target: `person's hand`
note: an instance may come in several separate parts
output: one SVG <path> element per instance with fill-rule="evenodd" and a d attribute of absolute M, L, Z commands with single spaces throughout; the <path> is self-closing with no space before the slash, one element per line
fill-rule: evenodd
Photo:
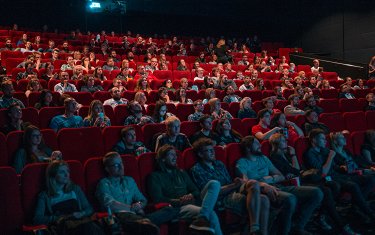
<path fill-rule="evenodd" d="M 295 150 L 292 146 L 288 146 L 287 149 L 289 155 L 293 156 L 294 155 L 295 157 L 296 153 Z"/>
<path fill-rule="evenodd" d="M 51 159 L 51 161 L 58 160 L 62 160 L 62 152 L 58 150 L 54 151 L 53 151 L 50 157 Z"/>
<path fill-rule="evenodd" d="M 290 121 L 286 121 L 286 125 L 289 126 L 294 126 L 295 124 L 295 123 Z"/>
<path fill-rule="evenodd" d="M 348 169 L 346 165 L 340 165 L 340 169 L 344 171 L 345 172 L 347 172 Z"/>
<path fill-rule="evenodd" d="M 274 127 L 272 130 L 274 133 L 278 132 L 283 128 L 278 127 Z"/>
<path fill-rule="evenodd" d="M 333 159 L 335 157 L 336 153 L 335 151 L 331 150 L 329 152 L 329 157 L 330 155 Z"/>
<path fill-rule="evenodd" d="M 262 184 L 263 188 L 262 192 L 266 194 L 269 198 L 272 201 L 276 201 L 277 197 L 279 193 L 279 189 L 275 187 L 265 183 Z"/>
<path fill-rule="evenodd" d="M 183 196 L 180 198 L 180 201 L 182 205 L 192 204 L 194 201 L 194 196 L 192 194 L 188 194 Z"/>
<path fill-rule="evenodd" d="M 238 186 L 239 186 L 245 183 L 246 181 L 246 180 L 242 178 L 236 177 L 233 182 Z"/>
<path fill-rule="evenodd" d="M 72 215 L 73 218 L 78 219 L 82 218 L 83 217 L 83 213 L 81 212 L 74 212 Z"/>
<path fill-rule="evenodd" d="M 136 212 L 140 210 L 142 210 L 143 207 L 142 206 L 141 202 L 137 202 L 132 204 L 131 205 L 131 209 Z"/>
<path fill-rule="evenodd" d="M 288 179 L 291 179 L 295 177 L 295 175 L 290 173 L 285 176 L 287 180 Z"/>

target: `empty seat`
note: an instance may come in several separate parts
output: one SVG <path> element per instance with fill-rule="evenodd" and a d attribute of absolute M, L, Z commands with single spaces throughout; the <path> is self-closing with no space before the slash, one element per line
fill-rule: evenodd
<path fill-rule="evenodd" d="M 246 136 L 251 134 L 251 130 L 253 126 L 258 124 L 258 122 L 257 118 L 245 118 L 241 120 L 242 127 L 240 131 L 240 132 L 242 136 Z"/>
<path fill-rule="evenodd" d="M 361 155 L 361 148 L 365 138 L 364 137 L 365 131 L 355 131 L 350 134 L 350 135 L 353 148 L 353 153 L 356 155 Z"/>
<path fill-rule="evenodd" d="M 366 102 L 358 99 L 339 99 L 339 107 L 341 112 L 348 112 L 363 111 L 366 104 Z"/>
<path fill-rule="evenodd" d="M 346 129 L 350 131 L 350 132 L 355 131 L 359 131 L 366 130 L 367 128 L 366 124 L 366 120 L 364 112 L 360 111 L 358 112 L 349 112 L 343 113 L 343 117 L 345 121 L 346 127 Z"/>
<path fill-rule="evenodd" d="M 192 122 L 193 121 L 184 121 L 182 122 L 181 123 L 180 132 L 185 134 L 188 137 L 192 136 L 193 134 L 197 132 L 201 129 L 200 122 L 196 121 Z"/>
<path fill-rule="evenodd" d="M 86 105 L 90 105 L 90 104 L 93 99 L 93 98 L 90 92 L 65 92 L 65 94 L 67 94 L 74 98 L 79 104 Z"/>
<path fill-rule="evenodd" d="M 78 160 L 83 163 L 89 158 L 103 155 L 104 151 L 102 135 L 100 129 L 95 127 L 91 127 L 87 128 L 79 128 L 61 129 L 57 136 L 60 151 L 61 151 L 65 160 Z"/>
<path fill-rule="evenodd" d="M 319 121 L 323 123 L 328 126 L 331 132 L 341 131 L 345 129 L 345 121 L 341 114 L 342 113 L 324 113 L 320 115 Z"/>
<path fill-rule="evenodd" d="M 250 97 L 254 103 L 254 101 L 262 100 L 262 91 L 258 90 L 244 90 L 246 91 L 242 91 L 243 97 Z"/>
<path fill-rule="evenodd" d="M 120 125 L 118 126 L 124 125 L 124 120 L 125 122 L 126 116 L 127 118 L 130 114 L 128 110 L 128 106 L 126 105 L 119 105 L 114 108 L 114 112 L 115 120 L 111 120 L 113 123 L 113 125 Z"/>
<path fill-rule="evenodd" d="M 227 162 L 227 168 L 231 176 L 234 177 L 235 173 L 235 166 L 237 161 L 242 155 L 239 143 L 231 143 L 226 146 Z"/>
<path fill-rule="evenodd" d="M 178 103 L 176 107 L 176 114 L 178 118 L 182 121 L 184 121 L 188 120 L 188 116 L 193 113 L 195 112 L 193 104 L 184 104 Z"/>
<path fill-rule="evenodd" d="M 324 112 L 327 113 L 340 112 L 339 106 L 339 102 L 337 98 L 333 98 L 335 99 L 321 99 L 319 103 L 319 105 L 322 109 L 323 107 Z"/>
<path fill-rule="evenodd" d="M 51 128 L 49 126 L 51 121 L 53 117 L 63 114 L 65 112 L 65 108 L 63 107 L 45 107 L 39 110 L 39 128 L 43 129 L 47 128 Z"/>
<path fill-rule="evenodd" d="M 142 130 L 144 138 L 144 145 L 150 149 L 154 149 L 151 147 L 154 147 L 155 143 L 152 141 L 157 139 L 154 139 L 154 135 L 158 133 L 164 132 L 166 128 L 164 123 L 149 123 L 151 124 L 147 124 L 142 127 Z"/>
<path fill-rule="evenodd" d="M 375 111 L 366 111 L 365 114 L 367 129 L 375 129 Z"/>
<path fill-rule="evenodd" d="M 322 89 L 321 92 L 321 98 L 326 99 L 331 99 L 338 98 L 339 94 L 338 90 L 334 89 Z"/>
<path fill-rule="evenodd" d="M 0 223 L 1 233 L 5 234 L 14 235 L 21 233 L 20 229 L 23 223 L 24 216 L 23 211 L 21 204 L 21 197 L 19 185 L 19 180 L 17 175 L 14 169 L 10 167 L 0 167 L 0 212 Z"/>
<path fill-rule="evenodd" d="M 173 78 L 172 73 L 173 72 L 169 70 L 165 71 L 164 71 L 157 70 L 153 72 L 153 75 L 157 78 L 161 80 L 166 80 L 170 79 L 171 81 Z"/>
<path fill-rule="evenodd" d="M 187 78 L 189 80 L 193 79 L 191 78 L 191 74 L 190 71 L 182 71 L 174 70 L 173 73 L 173 80 L 180 80 L 182 78 Z"/>

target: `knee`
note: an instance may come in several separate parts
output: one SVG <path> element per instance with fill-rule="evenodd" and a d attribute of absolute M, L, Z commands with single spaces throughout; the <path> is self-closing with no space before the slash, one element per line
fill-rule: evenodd
<path fill-rule="evenodd" d="M 217 191 L 215 190 L 220 190 L 221 186 L 220 182 L 216 180 L 210 180 L 207 184 L 207 189 L 209 190 L 213 190 Z"/>
<path fill-rule="evenodd" d="M 317 188 L 315 188 L 314 191 L 313 195 L 312 193 L 314 199 L 318 202 L 320 203 L 323 199 L 324 195 L 321 189 Z"/>
<path fill-rule="evenodd" d="M 297 197 L 295 195 L 291 194 L 290 194 L 285 198 L 284 203 L 284 207 L 288 208 L 289 210 L 294 211 L 296 207 L 297 203 Z"/>
<path fill-rule="evenodd" d="M 260 193 L 260 186 L 258 181 L 254 180 L 249 180 L 248 182 L 247 180 L 245 187 L 247 191 L 250 191 L 254 193 Z"/>

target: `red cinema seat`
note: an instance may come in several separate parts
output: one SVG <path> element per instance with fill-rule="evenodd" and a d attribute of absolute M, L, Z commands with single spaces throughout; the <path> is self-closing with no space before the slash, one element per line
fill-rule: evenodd
<path fill-rule="evenodd" d="M 97 99 L 101 101 L 103 104 L 105 100 L 110 99 L 111 99 L 111 95 L 110 92 L 106 91 L 98 91 L 93 94 L 93 99 Z"/>
<path fill-rule="evenodd" d="M 329 80 L 337 80 L 338 76 L 339 75 L 335 72 L 322 72 L 322 74 L 321 74 L 324 79 Z"/>
<path fill-rule="evenodd" d="M 127 126 L 108 126 L 110 127 L 105 127 L 102 131 L 103 139 L 104 143 L 104 151 L 105 153 L 111 151 L 111 150 L 118 141 L 120 141 L 121 137 L 121 130 Z M 143 138 L 142 131 L 141 127 L 138 125 L 130 125 L 135 129 L 137 140 L 143 142 Z"/>
<path fill-rule="evenodd" d="M 264 140 L 263 142 L 262 140 L 261 146 L 261 150 L 264 155 L 268 157 L 270 156 L 271 148 L 271 146 L 269 140 Z"/>
<path fill-rule="evenodd" d="M 181 123 L 180 132 L 185 134 L 188 137 L 192 136 L 194 134 L 200 130 L 201 129 L 200 122 L 196 121 L 184 121 L 182 122 Z"/>
<path fill-rule="evenodd" d="M 27 79 L 22 79 L 18 81 L 17 86 L 17 91 L 24 92 L 27 90 L 27 87 L 29 83 L 29 80 Z M 16 71 L 18 75 L 18 73 L 20 71 Z M 16 79 L 15 77 L 13 78 L 12 76 L 12 79 Z"/>
<path fill-rule="evenodd" d="M 365 98 L 367 94 L 371 92 L 371 89 L 355 89 L 354 92 L 355 97 L 358 98 Z"/>
<path fill-rule="evenodd" d="M 375 111 L 366 111 L 365 113 L 366 121 L 367 129 L 375 129 Z"/>
<path fill-rule="evenodd" d="M 262 100 L 262 91 L 256 90 L 246 90 L 242 92 L 243 95 L 241 96 L 246 97 L 250 97 L 254 103 L 254 101 Z"/>
<path fill-rule="evenodd" d="M 26 96 L 24 92 L 14 92 L 13 95 L 13 97 L 18 99 L 23 103 L 25 107 L 28 107 L 29 106 L 27 97 Z"/>
<path fill-rule="evenodd" d="M 340 112 L 339 106 L 339 102 L 337 98 L 333 98 L 335 99 L 321 99 L 319 102 L 319 106 L 324 109 L 324 113 L 329 113 Z"/>
<path fill-rule="evenodd" d="M 333 99 L 338 98 L 339 94 L 339 91 L 336 89 L 322 89 L 321 92 L 321 98 L 326 99 Z"/>
<path fill-rule="evenodd" d="M 46 128 L 50 128 L 50 123 L 53 117 L 63 114 L 65 112 L 65 108 L 63 107 L 45 107 L 39 110 L 39 128 L 44 129 Z"/>
<path fill-rule="evenodd" d="M 1 233 L 5 234 L 14 235 L 21 233 L 20 229 L 23 223 L 24 217 L 21 201 L 21 195 L 19 185 L 19 179 L 14 169 L 10 167 L 0 167 L 0 212 L 0 223 Z"/>
<path fill-rule="evenodd" d="M 32 107 L 27 107 L 29 108 L 22 109 L 22 118 L 24 122 L 28 122 L 33 125 L 38 126 L 39 124 L 39 119 L 38 110 Z"/>
<path fill-rule="evenodd" d="M 281 112 L 283 112 L 285 107 L 289 104 L 288 100 L 277 100 L 275 104 L 275 108 L 281 110 Z"/>
<path fill-rule="evenodd" d="M 173 78 L 172 71 L 168 70 L 164 71 L 157 70 L 153 72 L 153 75 L 157 78 L 161 80 L 168 80 L 168 79 L 172 80 Z"/>
<path fill-rule="evenodd" d="M 182 121 L 187 121 L 189 115 L 195 112 L 193 104 L 184 104 L 178 103 L 176 107 L 176 114 L 178 118 Z"/>
<path fill-rule="evenodd" d="M 187 90 L 186 93 L 187 98 L 193 100 L 191 101 L 195 101 L 199 99 L 198 96 L 197 91 L 193 90 Z"/>
<path fill-rule="evenodd" d="M 126 116 L 127 118 L 130 114 L 128 110 L 128 106 L 126 105 L 119 105 L 114 108 L 114 112 L 115 118 L 117 120 L 113 120 L 113 125 L 120 125 L 118 126 L 124 125 L 124 120 L 125 122 Z"/>
<path fill-rule="evenodd" d="M 80 104 L 89 106 L 93 98 L 90 92 L 65 92 L 65 94 L 67 94 L 71 96 L 73 98 Z"/>
<path fill-rule="evenodd" d="M 229 104 L 229 108 L 228 110 L 233 117 L 237 118 L 238 112 L 240 108 L 240 103 L 238 102 L 232 102 Z"/>
<path fill-rule="evenodd" d="M 311 72 L 311 66 L 309 65 L 297 65 L 297 69 L 298 73 L 300 71 L 305 71 L 305 73 Z"/>
<path fill-rule="evenodd" d="M 265 98 L 272 96 L 276 95 L 275 94 L 273 90 L 263 90 L 262 93 L 262 99 Z M 271 88 L 270 86 L 269 88 Z"/>
<path fill-rule="evenodd" d="M 154 139 L 154 135 L 159 134 L 157 133 L 165 132 L 165 130 L 166 128 L 164 123 L 149 123 L 151 124 L 147 124 L 142 127 L 142 130 L 144 138 L 144 142 L 145 146 L 151 150 L 154 150 L 151 148 L 155 146 L 155 143 L 152 141 L 157 139 Z"/>
<path fill-rule="evenodd" d="M 350 112 L 363 111 L 366 104 L 366 101 L 361 99 L 339 99 L 339 107 L 341 112 Z"/>
<path fill-rule="evenodd" d="M 57 138 L 59 144 L 59 148 L 63 155 L 64 160 L 78 160 L 83 163 L 89 158 L 103 155 L 104 153 L 103 141 L 101 131 L 99 128 L 93 127 L 87 128 L 64 128 L 59 131 Z"/>
<path fill-rule="evenodd" d="M 242 136 L 246 136 L 251 135 L 251 130 L 253 126 L 258 124 L 258 122 L 257 118 L 245 118 L 241 120 L 242 127 L 240 132 Z"/>
<path fill-rule="evenodd" d="M 306 137 L 301 137 L 303 138 L 298 138 L 295 142 L 295 149 L 298 160 L 300 164 L 300 166 L 303 162 L 303 155 L 305 151 L 309 148 L 309 139 Z"/>
<path fill-rule="evenodd" d="M 174 70 L 173 73 L 173 80 L 180 80 L 182 78 L 188 78 L 186 79 L 190 80 L 192 79 L 191 74 L 191 72 L 189 71 L 182 71 Z"/>
<path fill-rule="evenodd" d="M 0 166 L 7 166 L 8 164 L 8 153 L 6 143 L 6 136 L 2 133 L 0 131 L 0 150 L 1 148 L 0 155 Z"/>
<path fill-rule="evenodd" d="M 346 127 L 346 129 L 350 131 L 350 132 L 355 131 L 360 131 L 365 130 L 367 129 L 366 120 L 364 112 L 360 111 L 356 112 L 349 112 L 343 113 L 343 117 L 345 121 Z"/>
<path fill-rule="evenodd" d="M 361 148 L 365 138 L 364 137 L 365 131 L 355 131 L 350 134 L 350 135 L 353 148 L 353 153 L 356 155 L 361 155 Z"/>
<path fill-rule="evenodd" d="M 138 161 L 138 166 L 140 170 L 140 179 L 141 185 L 140 189 L 144 192 L 147 197 L 150 198 L 148 194 L 147 193 L 147 179 L 151 173 L 155 170 L 155 163 L 156 153 L 152 152 L 148 153 L 146 153 L 139 156 Z"/>
<path fill-rule="evenodd" d="M 232 177 L 235 177 L 235 166 L 237 161 L 242 155 L 239 143 L 231 143 L 226 146 L 227 160 L 227 168 L 229 172 Z"/>
<path fill-rule="evenodd" d="M 320 115 L 319 120 L 321 122 L 328 126 L 331 132 L 335 132 L 345 130 L 345 121 L 341 114 L 342 113 L 324 113 Z"/>
<path fill-rule="evenodd" d="M 29 107 L 34 107 L 37 102 L 39 102 L 39 100 L 40 92 L 33 92 L 32 94 L 31 92 L 28 98 Z M 60 98 L 60 93 L 56 92 L 53 92 L 52 90 L 53 101 L 54 103 L 58 103 L 58 102 Z"/>

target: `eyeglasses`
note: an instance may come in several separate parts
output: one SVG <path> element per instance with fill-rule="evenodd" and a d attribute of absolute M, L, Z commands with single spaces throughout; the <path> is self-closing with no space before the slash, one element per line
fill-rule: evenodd
<path fill-rule="evenodd" d="M 122 163 L 115 163 L 111 165 L 109 165 L 109 167 L 114 168 L 121 168 L 122 167 Z"/>

